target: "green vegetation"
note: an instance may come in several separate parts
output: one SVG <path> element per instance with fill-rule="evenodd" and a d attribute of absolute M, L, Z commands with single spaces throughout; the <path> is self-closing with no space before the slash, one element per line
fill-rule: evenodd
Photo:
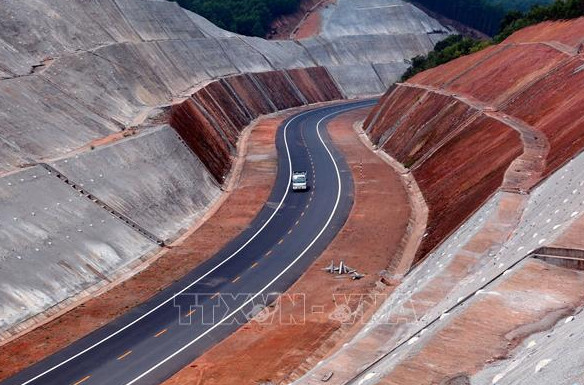
<path fill-rule="evenodd" d="M 532 7 L 528 12 L 524 13 L 515 11 L 508 13 L 502 21 L 499 34 L 494 39 L 496 43 L 501 42 L 517 30 L 545 21 L 552 20 L 562 20 L 571 19 L 584 16 L 584 0 L 557 0 L 553 3 L 546 6 L 537 5 Z"/>
<path fill-rule="evenodd" d="M 506 14 L 501 22 L 500 31 L 492 40 L 476 40 L 469 38 L 464 38 L 459 35 L 453 35 L 435 45 L 434 50 L 426 56 L 418 56 L 412 59 L 412 65 L 402 77 L 402 81 L 406 80 L 420 72 L 443 64 L 462 56 L 477 52 L 493 44 L 499 43 L 518 30 L 548 20 L 560 20 L 571 19 L 584 16 L 584 0 L 556 0 L 555 2 L 546 6 L 538 5 L 532 7 L 528 12 L 512 11 Z"/>
<path fill-rule="evenodd" d="M 300 4 L 300 0 L 176 0 L 180 6 L 196 13 L 206 18 L 221 28 L 244 35 L 264 37 L 265 36 L 272 21 L 279 16 L 295 12 Z"/>
<path fill-rule="evenodd" d="M 458 21 L 466 25 L 482 32 L 490 36 L 494 36 L 499 30 L 500 25 L 507 12 L 511 10 L 525 10 L 536 4 L 546 4 L 552 0 L 416 0 L 416 2 L 433 11 L 447 17 Z"/>
<path fill-rule="evenodd" d="M 434 50 L 426 56 L 418 56 L 412 59 L 412 64 L 403 76 L 402 81 L 406 80 L 420 72 L 430 69 L 465 55 L 479 51 L 492 44 L 490 40 L 476 40 L 458 35 L 453 35 L 436 44 Z"/>
<path fill-rule="evenodd" d="M 511 11 L 516 10 L 524 12 L 529 10 L 532 7 L 536 5 L 544 5 L 549 4 L 553 2 L 553 0 L 486 0 L 489 4 L 500 7 L 507 11 Z"/>

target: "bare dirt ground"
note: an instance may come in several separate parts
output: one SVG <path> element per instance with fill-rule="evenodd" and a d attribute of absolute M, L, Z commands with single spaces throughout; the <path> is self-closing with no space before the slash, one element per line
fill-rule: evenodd
<path fill-rule="evenodd" d="M 140 273 L 95 298 L 89 300 L 59 317 L 0 347 L 0 380 L 8 377 L 79 339 L 114 319 L 166 287 L 209 258 L 246 227 L 257 214 L 269 196 L 276 174 L 277 159 L 274 144 L 276 128 L 291 111 L 276 117 L 260 119 L 251 133 L 248 141 L 242 141 L 245 166 L 241 172 L 241 181 L 215 213 L 195 231 L 184 235 L 165 251 L 163 257 L 154 258 L 152 264 Z M 237 181 L 239 172 L 234 172 L 233 180 Z"/>
<path fill-rule="evenodd" d="M 290 15 L 282 16 L 274 21 L 271 26 L 271 31 L 265 38 L 275 40 L 302 39 L 315 36 L 320 32 L 321 19 L 319 11 L 328 5 L 333 3 L 337 0 L 303 0 L 300 5 L 298 11 Z"/>
<path fill-rule="evenodd" d="M 397 272 L 392 267 L 384 275 L 385 285 L 380 282 L 380 272 L 395 264 L 394 259 L 400 260 L 408 229 L 408 222 L 412 214 L 407 194 L 400 175 L 366 147 L 359 139 L 353 128 L 354 122 L 363 120 L 370 109 L 363 109 L 343 115 L 329 124 L 329 131 L 335 144 L 344 154 L 351 168 L 355 182 L 355 203 L 347 223 L 324 253 L 288 291 L 289 295 L 293 293 L 303 293 L 305 300 L 302 306 L 294 305 L 289 301 L 283 301 L 279 309 L 280 317 L 285 320 L 294 319 L 301 322 L 285 324 L 279 322 L 265 323 L 254 320 L 217 345 L 165 383 L 165 385 L 192 384 L 251 384 L 269 381 L 280 383 L 291 381 L 304 373 L 324 356 L 337 349 L 362 326 L 361 320 L 367 319 L 379 303 L 359 307 L 360 298 L 374 293 L 387 294 L 391 291 L 392 280 L 387 278 Z M 356 281 L 329 275 L 321 270 L 333 260 L 342 260 L 366 275 L 362 280 Z"/>

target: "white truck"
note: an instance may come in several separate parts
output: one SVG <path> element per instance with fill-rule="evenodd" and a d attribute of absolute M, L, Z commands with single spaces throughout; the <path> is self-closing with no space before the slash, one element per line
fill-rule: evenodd
<path fill-rule="evenodd" d="M 304 171 L 294 171 L 292 175 L 292 188 L 294 191 L 301 190 L 307 190 L 307 176 L 306 178 L 307 173 Z"/>

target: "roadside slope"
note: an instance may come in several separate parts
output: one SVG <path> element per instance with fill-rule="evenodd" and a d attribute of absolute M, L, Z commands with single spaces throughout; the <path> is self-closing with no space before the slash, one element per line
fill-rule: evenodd
<path fill-rule="evenodd" d="M 372 319 L 354 339 L 299 380 L 297 384 L 317 384 L 332 371 L 332 384 L 394 384 L 409 383 L 432 384 L 575 383 L 582 379 L 582 350 L 573 345 L 581 331 L 584 298 L 580 290 L 583 278 L 580 236 L 583 214 L 582 138 L 584 127 L 580 112 L 584 109 L 584 59 L 580 50 L 584 34 L 584 18 L 565 22 L 546 23 L 518 32 L 500 45 L 425 72 L 391 89 L 365 122 L 365 129 L 374 144 L 410 169 L 428 203 L 429 220 L 424 241 L 417 254 L 418 264 L 409 272 Z M 565 359 L 566 346 L 572 347 L 570 357 Z"/>

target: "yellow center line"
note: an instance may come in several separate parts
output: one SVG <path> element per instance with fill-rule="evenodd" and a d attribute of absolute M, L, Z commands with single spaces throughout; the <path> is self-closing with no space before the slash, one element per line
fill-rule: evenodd
<path fill-rule="evenodd" d="M 162 335 L 167 332 L 168 329 L 165 329 L 161 331 L 154 335 L 155 339 L 156 338 Z"/>
<path fill-rule="evenodd" d="M 88 380 L 91 376 L 89 376 L 89 375 L 85 377 L 78 381 L 73 384 L 74 385 L 78 385 Z"/>
<path fill-rule="evenodd" d="M 271 253 L 272 255 L 273 250 L 268 251 L 265 255 L 266 257 L 270 255 Z"/>
<path fill-rule="evenodd" d="M 231 283 L 234 283 L 238 281 L 241 277 L 239 276 L 237 277 L 231 281 L 233 282 Z"/>
<path fill-rule="evenodd" d="M 188 317 L 192 315 L 192 314 L 196 312 L 196 309 L 193 309 L 187 313 L 184 317 Z"/>
<path fill-rule="evenodd" d="M 251 268 L 255 268 L 258 264 L 258 262 L 254 262 L 256 263 L 252 264 Z"/>
<path fill-rule="evenodd" d="M 282 244 L 284 240 L 285 239 L 281 239 L 278 243 L 278 245 Z"/>
<path fill-rule="evenodd" d="M 131 354 L 133 352 L 130 350 L 126 352 L 122 355 L 117 358 L 117 360 L 122 360 Z"/>

